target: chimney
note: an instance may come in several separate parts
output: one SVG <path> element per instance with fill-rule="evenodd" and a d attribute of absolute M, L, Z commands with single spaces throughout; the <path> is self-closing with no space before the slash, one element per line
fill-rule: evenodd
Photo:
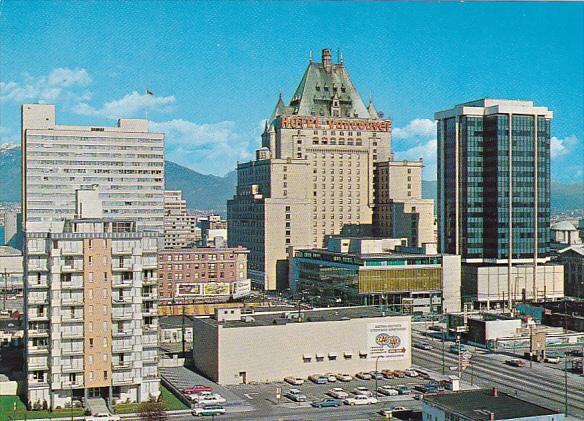
<path fill-rule="evenodd" d="M 492 391 L 493 393 L 493 397 L 497 398 L 498 396 L 498 391 L 497 387 L 493 387 Z"/>
<path fill-rule="evenodd" d="M 322 62 L 324 67 L 326 71 L 330 71 L 331 67 L 331 49 L 327 48 L 326 48 L 322 50 Z"/>

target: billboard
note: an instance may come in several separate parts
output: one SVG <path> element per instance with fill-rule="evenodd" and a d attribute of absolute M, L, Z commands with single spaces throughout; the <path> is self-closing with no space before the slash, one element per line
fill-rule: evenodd
<path fill-rule="evenodd" d="M 368 346 L 368 358 L 374 360 L 378 358 L 395 360 L 404 359 L 411 352 L 410 345 L 410 327 L 408 321 L 404 320 L 402 321 L 387 321 L 371 323 L 368 324 L 367 340 Z"/>
<path fill-rule="evenodd" d="M 176 297 L 193 296 L 202 296 L 202 283 L 181 283 L 176 285 Z"/>
<path fill-rule="evenodd" d="M 231 284 L 232 286 L 232 290 L 231 295 L 232 293 L 233 298 L 236 298 L 248 295 L 251 293 L 251 281 L 252 280 L 248 279 L 246 280 L 236 281 Z"/>
<path fill-rule="evenodd" d="M 230 295 L 230 283 L 219 283 L 212 282 L 203 284 L 204 295 L 207 296 Z"/>

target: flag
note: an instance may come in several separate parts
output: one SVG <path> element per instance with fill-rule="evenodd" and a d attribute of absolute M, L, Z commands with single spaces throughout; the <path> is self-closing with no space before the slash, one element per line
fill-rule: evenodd
<path fill-rule="evenodd" d="M 146 95 L 153 96 L 153 92 L 152 91 L 147 89 L 146 91 Z"/>

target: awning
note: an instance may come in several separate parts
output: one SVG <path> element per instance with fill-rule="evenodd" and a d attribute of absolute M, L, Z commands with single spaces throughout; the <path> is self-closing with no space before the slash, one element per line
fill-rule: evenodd
<path fill-rule="evenodd" d="M 322 353 L 316 353 L 316 358 L 324 358 L 324 354 Z"/>
<path fill-rule="evenodd" d="M 327 355 L 330 355 L 328 356 L 334 358 L 338 357 L 338 354 L 335 352 L 331 352 Z"/>
<path fill-rule="evenodd" d="M 311 359 L 312 357 L 312 355 L 310 354 L 304 354 L 303 357 L 303 359 Z"/>
<path fill-rule="evenodd" d="M 364 356 L 368 355 L 368 352 L 366 351 L 360 350 L 359 353 L 359 355 Z"/>
<path fill-rule="evenodd" d="M 344 354 L 344 356 L 349 357 L 353 356 L 353 352 L 351 351 L 345 351 Z"/>

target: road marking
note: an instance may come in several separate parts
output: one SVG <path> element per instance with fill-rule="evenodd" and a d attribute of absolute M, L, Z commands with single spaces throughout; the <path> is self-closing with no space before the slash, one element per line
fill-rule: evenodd
<path fill-rule="evenodd" d="M 247 393 L 243 395 L 250 400 L 253 400 L 253 398 L 254 397 L 250 396 L 251 395 Z"/>

